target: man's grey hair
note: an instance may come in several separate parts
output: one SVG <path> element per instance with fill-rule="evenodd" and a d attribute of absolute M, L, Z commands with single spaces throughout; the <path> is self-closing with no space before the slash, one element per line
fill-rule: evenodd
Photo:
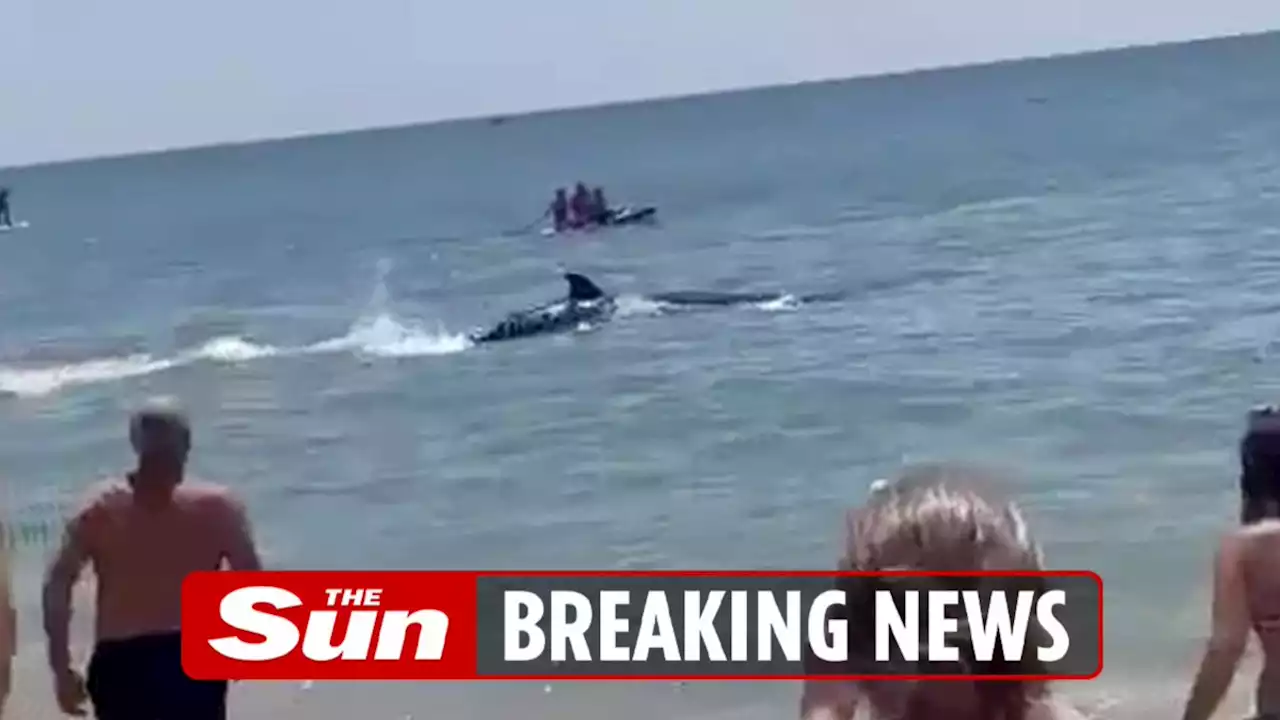
<path fill-rule="evenodd" d="M 131 413 L 129 426 L 130 440 L 136 451 L 141 452 L 151 449 L 171 449 L 177 446 L 189 447 L 191 439 L 191 430 L 188 416 L 176 399 L 169 397 L 156 397 L 146 401 Z"/>

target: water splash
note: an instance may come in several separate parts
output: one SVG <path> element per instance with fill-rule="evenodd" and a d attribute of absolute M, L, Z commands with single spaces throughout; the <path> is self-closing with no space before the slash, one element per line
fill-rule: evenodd
<path fill-rule="evenodd" d="M 402 357 L 444 355 L 463 351 L 472 344 L 464 334 L 451 334 L 441 326 L 428 330 L 402 320 L 389 313 L 380 313 L 356 322 L 345 335 L 320 342 L 302 349 L 302 353 L 328 353 L 345 351 L 380 357 Z"/>
<path fill-rule="evenodd" d="M 78 362 L 38 365 L 0 365 L 0 396 L 36 397 L 50 394 L 66 388 L 113 382 L 154 374 L 202 362 L 240 364 L 265 359 L 307 355 L 344 353 L 380 357 L 406 357 L 444 355 L 460 352 L 472 345 L 466 335 L 449 333 L 441 324 L 430 329 L 396 316 L 391 309 L 391 297 L 386 280 L 392 268 L 390 261 L 382 260 L 377 265 L 377 279 L 365 312 L 341 335 L 303 346 L 276 346 L 233 335 L 216 337 L 169 357 L 158 357 L 146 354 L 91 359 Z"/>
<path fill-rule="evenodd" d="M 789 294 L 785 294 L 775 298 L 754 304 L 758 309 L 769 312 L 788 312 L 800 309 L 803 303 L 800 299 L 793 295 Z"/>
<path fill-rule="evenodd" d="M 650 298 L 638 295 L 619 295 L 615 301 L 616 308 L 615 316 L 620 317 L 654 315 L 660 314 L 668 309 L 668 305 Z"/>

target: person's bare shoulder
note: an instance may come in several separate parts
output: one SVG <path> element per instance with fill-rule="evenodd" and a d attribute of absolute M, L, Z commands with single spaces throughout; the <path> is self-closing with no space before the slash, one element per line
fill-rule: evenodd
<path fill-rule="evenodd" d="M 94 482 L 81 494 L 72 514 L 73 519 L 86 518 L 98 512 L 130 499 L 132 495 L 132 490 L 124 480 L 119 478 L 108 478 Z"/>
<path fill-rule="evenodd" d="M 131 489 L 124 478 L 116 477 L 106 477 L 93 482 L 86 488 L 82 495 L 86 499 L 95 499 L 122 494 L 126 494 L 131 493 Z"/>
<path fill-rule="evenodd" d="M 245 511 L 244 504 L 233 490 L 226 486 L 218 483 L 200 480 L 184 482 L 178 489 L 178 495 L 182 501 L 194 510 L 203 513 L 210 513 L 218 515 L 239 514 Z"/>
<path fill-rule="evenodd" d="M 111 524 L 110 518 L 121 509 L 128 506 L 132 497 L 132 490 L 123 479 L 109 478 L 94 482 L 81 494 L 70 511 L 63 515 L 62 519 L 66 541 L 84 550 L 92 548 Z"/>
<path fill-rule="evenodd" d="M 1217 552 L 1218 562 L 1241 562 L 1246 557 L 1261 553 L 1272 554 L 1280 543 L 1280 521 L 1272 520 L 1266 520 L 1235 528 L 1227 532 L 1220 540 Z"/>
<path fill-rule="evenodd" d="M 1228 539 L 1237 538 L 1246 541 L 1262 538 L 1280 537 L 1280 520 L 1269 519 L 1235 528 L 1227 534 Z"/>

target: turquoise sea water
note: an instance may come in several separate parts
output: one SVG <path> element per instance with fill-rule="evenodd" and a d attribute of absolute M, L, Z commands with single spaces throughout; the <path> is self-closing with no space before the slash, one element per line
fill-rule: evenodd
<path fill-rule="evenodd" d="M 1157 687 L 1181 695 L 1206 617 L 1204 581 L 1213 538 L 1235 511 L 1233 448 L 1245 408 L 1280 395 L 1271 346 L 1280 328 L 1280 87 L 1273 79 L 1280 39 L 1266 37 L 520 118 L 499 125 L 477 122 L 14 170 L 0 174 L 14 189 L 14 215 L 33 227 L 0 237 L 0 456 L 11 514 L 56 527 L 58 507 L 93 479 L 128 464 L 123 411 L 143 395 L 175 392 L 194 409 L 198 471 L 234 485 L 247 496 L 271 563 L 289 567 L 416 568 L 827 568 L 833 563 L 843 509 L 905 460 L 960 458 L 1010 467 L 1054 567 L 1096 569 L 1107 582 L 1107 670 L 1094 688 Z M 517 307 L 562 294 L 558 265 L 583 271 L 627 297 L 622 318 L 591 333 L 467 349 L 459 334 Z M 615 200 L 660 205 L 662 225 L 560 239 L 504 234 L 533 220 L 553 187 L 580 179 L 606 185 Z M 844 302 L 810 306 L 752 306 L 663 315 L 634 295 L 686 289 L 848 292 Z M 43 544 L 23 539 L 22 602 L 33 604 Z"/>

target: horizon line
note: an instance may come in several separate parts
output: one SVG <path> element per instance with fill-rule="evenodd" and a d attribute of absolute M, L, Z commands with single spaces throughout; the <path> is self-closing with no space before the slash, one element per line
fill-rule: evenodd
<path fill-rule="evenodd" d="M 40 169 L 64 165 L 137 159 L 169 153 L 189 153 L 276 143 L 297 142 L 350 135 L 368 134 L 500 120 L 504 122 L 568 113 L 619 108 L 654 103 L 671 103 L 760 91 L 894 79 L 917 75 L 941 74 L 969 70 L 978 70 L 1023 63 L 1054 61 L 1108 54 L 1150 50 L 1280 35 L 1278 28 L 1221 35 L 1194 36 L 1189 38 L 1135 43 L 1124 45 L 975 61 L 929 65 L 769 84 L 732 86 L 714 89 L 609 101 L 590 101 L 577 104 L 509 111 L 457 115 L 434 119 L 321 131 L 302 131 L 234 140 L 215 141 L 78 156 L 0 167 L 0 172 Z"/>

